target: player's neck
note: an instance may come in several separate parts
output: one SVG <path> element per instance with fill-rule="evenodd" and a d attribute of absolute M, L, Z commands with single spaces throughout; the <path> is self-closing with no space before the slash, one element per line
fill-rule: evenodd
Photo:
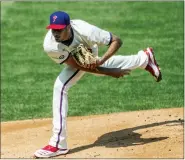
<path fill-rule="evenodd" d="M 68 40 L 62 41 L 60 42 L 63 43 L 65 45 L 69 46 L 72 42 L 74 37 L 73 29 L 71 27 L 70 35 Z"/>

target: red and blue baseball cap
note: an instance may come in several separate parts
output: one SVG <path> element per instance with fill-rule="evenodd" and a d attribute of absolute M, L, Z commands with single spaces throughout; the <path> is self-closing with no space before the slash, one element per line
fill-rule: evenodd
<path fill-rule="evenodd" d="M 62 11 L 58 11 L 53 13 L 50 15 L 50 25 L 49 25 L 45 28 L 50 29 L 63 29 L 68 25 L 70 24 L 70 18 L 68 14 Z"/>

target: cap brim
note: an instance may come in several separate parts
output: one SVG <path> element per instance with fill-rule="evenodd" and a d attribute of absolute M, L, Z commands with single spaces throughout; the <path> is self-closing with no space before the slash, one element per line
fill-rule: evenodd
<path fill-rule="evenodd" d="M 63 29 L 67 26 L 65 25 L 60 25 L 53 24 L 49 25 L 45 28 L 48 29 Z"/>

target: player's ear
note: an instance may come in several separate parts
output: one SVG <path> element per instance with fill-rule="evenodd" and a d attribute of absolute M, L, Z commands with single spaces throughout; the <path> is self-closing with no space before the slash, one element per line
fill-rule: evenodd
<path fill-rule="evenodd" d="M 67 29 L 71 29 L 71 25 L 70 23 L 67 27 Z"/>

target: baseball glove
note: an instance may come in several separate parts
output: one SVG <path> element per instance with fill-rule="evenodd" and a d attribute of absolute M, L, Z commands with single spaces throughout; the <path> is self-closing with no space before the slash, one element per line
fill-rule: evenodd
<path fill-rule="evenodd" d="M 79 66 L 85 69 L 85 71 L 95 73 L 102 75 L 106 75 L 111 76 L 117 78 L 125 76 L 123 75 L 128 75 L 130 72 L 130 70 L 124 70 L 120 68 L 112 68 L 98 67 L 94 68 L 96 69 L 90 70 L 89 69 L 90 64 L 95 64 L 97 60 L 97 57 L 92 54 L 83 44 L 80 44 L 79 46 L 72 51 L 70 52 L 72 56 L 72 57 Z"/>
<path fill-rule="evenodd" d="M 92 64 L 96 63 L 97 58 L 82 44 L 81 44 L 71 52 L 73 58 L 79 66 L 83 67 L 84 68 L 88 68 L 89 65 Z"/>

